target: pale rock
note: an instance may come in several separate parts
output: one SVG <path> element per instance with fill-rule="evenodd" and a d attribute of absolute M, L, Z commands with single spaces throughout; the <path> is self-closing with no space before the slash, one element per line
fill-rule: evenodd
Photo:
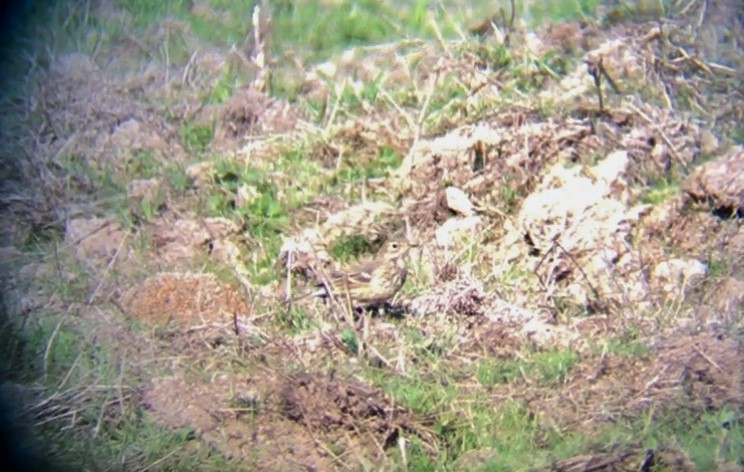
<path fill-rule="evenodd" d="M 576 336 L 568 331 L 564 328 L 548 323 L 541 319 L 532 319 L 525 324 L 522 328 L 523 335 L 538 346 L 543 348 L 552 347 L 558 345 L 566 348 Z"/>
<path fill-rule="evenodd" d="M 93 258 L 99 261 L 104 260 L 108 263 L 108 258 L 113 256 L 119 250 L 122 239 L 126 236 L 126 232 L 122 230 L 117 222 L 112 219 L 108 219 L 92 217 L 93 218 L 76 218 L 69 221 L 65 229 L 65 243 L 75 247 L 76 253 L 79 257 L 87 259 L 92 262 Z"/>
<path fill-rule="evenodd" d="M 316 66 L 315 71 L 317 75 L 323 78 L 334 78 L 337 72 L 337 67 L 333 62 L 327 61 Z"/>
<path fill-rule="evenodd" d="M 488 316 L 489 321 L 496 323 L 515 324 L 524 325 L 533 320 L 542 318 L 540 314 L 536 312 L 518 305 L 499 299 L 493 301 L 491 312 Z"/>
<path fill-rule="evenodd" d="M 534 192 L 525 199 L 517 217 L 517 225 L 522 234 L 503 239 L 507 247 L 503 251 L 512 250 L 511 246 L 521 247 L 532 255 L 533 268 L 551 287 L 556 277 L 566 280 L 559 289 L 581 306 L 589 303 L 595 292 L 627 301 L 628 295 L 639 296 L 638 302 L 644 298 L 642 287 L 646 283 L 639 278 L 629 281 L 618 292 L 617 273 L 627 274 L 634 261 L 624 256 L 630 251 L 628 242 L 639 219 L 651 211 L 649 205 L 629 206 L 629 192 L 625 175 L 629 159 L 626 151 L 616 151 L 592 167 L 566 167 L 561 164 L 554 165 Z"/>
<path fill-rule="evenodd" d="M 445 189 L 445 194 L 447 205 L 454 212 L 466 217 L 472 216 L 474 212 L 474 207 L 466 193 L 458 188 L 450 186 Z"/>
<path fill-rule="evenodd" d="M 724 155 L 719 157 L 700 166 L 691 173 L 683 184 L 682 188 L 685 201 L 703 202 L 713 210 L 725 214 L 732 215 L 736 214 L 740 215 L 744 214 L 744 166 L 744 147 L 735 146 Z"/>

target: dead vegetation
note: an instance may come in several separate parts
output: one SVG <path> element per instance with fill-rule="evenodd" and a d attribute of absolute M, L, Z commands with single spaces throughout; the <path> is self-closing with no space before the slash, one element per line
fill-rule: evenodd
<path fill-rule="evenodd" d="M 402 42 L 353 49 L 292 79 L 302 83 L 292 103 L 255 86 L 222 87 L 236 70 L 268 80 L 283 69 L 257 59 L 264 47 L 196 52 L 180 60 L 127 69 L 188 26 L 165 20 L 142 40 L 128 34 L 112 47 L 123 55 L 111 63 L 81 53 L 52 55 L 50 67 L 38 71 L 36 90 L 14 116 L 28 126 L 12 140 L 24 154 L 24 186 L 4 182 L 2 195 L 4 308 L 10 376 L 3 386 L 28 394 L 21 411 L 52 445 L 63 440 L 53 427 L 73 435 L 107 441 L 127 426 L 163 439 L 163 449 L 137 449 L 87 461 L 99 467 L 174 468 L 190 461 L 224 460 L 219 467 L 277 470 L 485 470 L 497 464 L 509 470 L 740 470 L 744 459 L 733 444 L 740 438 L 744 391 L 742 339 L 744 245 L 741 122 L 744 106 L 740 49 L 741 13 L 729 11 L 734 2 L 693 2 L 653 21 L 559 23 L 531 32 L 493 21 L 472 39 Z M 395 302 L 406 311 L 402 318 L 338 313 L 339 307 L 304 300 L 288 309 L 281 299 L 306 288 L 308 274 L 340 257 L 352 258 L 401 233 L 422 245 L 411 253 L 409 282 Z M 102 1 L 93 12 L 110 15 L 119 8 Z M 720 31 L 712 27 L 713 18 L 726 19 Z"/>

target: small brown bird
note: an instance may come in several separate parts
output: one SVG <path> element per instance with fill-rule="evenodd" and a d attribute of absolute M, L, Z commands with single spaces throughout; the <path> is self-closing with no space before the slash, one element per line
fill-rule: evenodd
<path fill-rule="evenodd" d="M 342 302 L 349 299 L 354 306 L 378 306 L 390 301 L 400 289 L 405 282 L 407 277 L 405 258 L 410 248 L 415 246 L 406 242 L 398 241 L 389 241 L 383 248 L 381 257 L 357 265 L 344 272 L 333 272 L 326 280 L 322 280 L 318 285 L 318 290 L 311 295 L 326 298 L 332 296 Z"/>

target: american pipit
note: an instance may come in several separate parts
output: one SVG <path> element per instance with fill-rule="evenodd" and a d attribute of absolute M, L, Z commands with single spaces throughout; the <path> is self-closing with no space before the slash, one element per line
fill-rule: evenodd
<path fill-rule="evenodd" d="M 319 283 L 318 288 L 312 295 L 328 299 L 331 295 L 340 301 L 350 300 L 354 306 L 378 306 L 390 301 L 400 289 L 405 282 L 407 275 L 405 258 L 409 250 L 414 245 L 401 241 L 389 241 L 383 248 L 381 256 L 353 267 L 344 272 L 335 272 Z"/>

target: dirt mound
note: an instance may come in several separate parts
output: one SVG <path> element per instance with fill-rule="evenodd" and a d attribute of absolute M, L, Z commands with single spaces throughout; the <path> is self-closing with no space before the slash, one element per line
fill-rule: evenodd
<path fill-rule="evenodd" d="M 300 117 L 299 112 L 284 101 L 272 98 L 252 89 L 247 88 L 236 92 L 221 106 L 212 143 L 212 147 L 217 150 L 235 149 L 255 137 L 289 132 L 295 128 Z"/>
<path fill-rule="evenodd" d="M 161 273 L 153 276 L 126 291 L 122 296 L 120 302 L 126 313 L 149 324 L 160 325 L 172 323 L 185 328 L 207 325 L 214 323 L 220 324 L 233 323 L 235 317 L 243 317 L 248 311 L 243 294 L 234 286 L 221 282 L 212 274 L 166 273 Z"/>
<path fill-rule="evenodd" d="M 65 242 L 72 247 L 77 257 L 100 269 L 105 267 L 113 257 L 124 259 L 129 250 L 125 244 L 127 238 L 127 234 L 116 221 L 110 218 L 76 218 L 68 221 L 65 230 Z"/>
<path fill-rule="evenodd" d="M 310 430 L 340 433 L 336 440 L 343 441 L 343 431 L 355 431 L 369 437 L 372 451 L 376 448 L 378 453 L 382 453 L 384 449 L 395 445 L 398 435 L 402 432 L 410 432 L 412 428 L 409 414 L 403 408 L 394 406 L 388 398 L 377 388 L 370 387 L 359 381 L 341 379 L 334 376 L 323 376 L 303 374 L 286 379 L 279 395 L 280 409 L 281 414 L 288 419 L 302 424 Z"/>
<path fill-rule="evenodd" d="M 190 260 L 197 254 L 207 255 L 216 260 L 234 266 L 239 263 L 240 252 L 234 241 L 237 237 L 241 229 L 239 225 L 233 221 L 226 218 L 216 217 L 199 219 L 191 218 L 186 215 L 174 215 L 164 214 L 154 220 L 148 229 L 157 257 L 155 262 L 162 265 L 171 265 L 175 263 Z"/>
<path fill-rule="evenodd" d="M 359 467 L 363 464 L 385 462 L 385 449 L 395 445 L 399 434 L 413 432 L 410 414 L 390 401 L 381 391 L 354 380 L 314 373 L 283 376 L 266 369 L 252 376 L 222 374 L 209 382 L 173 377 L 153 379 L 143 396 L 153 418 L 160 423 L 172 428 L 189 428 L 197 436 L 228 456 L 250 461 L 252 465 L 275 470 L 294 470 L 298 463 L 311 470 L 335 470 Z"/>
<path fill-rule="evenodd" d="M 48 143 L 58 155 L 74 154 L 91 162 L 108 162 L 115 166 L 123 164 L 118 161 L 139 150 L 151 151 L 161 156 L 176 159 L 185 155 L 179 144 L 176 131 L 157 115 L 156 110 L 141 100 L 133 99 L 147 85 L 147 77 L 123 83 L 121 78 L 101 69 L 87 56 L 80 54 L 69 54 L 58 59 L 52 66 L 42 85 L 41 96 L 45 106 L 46 125 L 49 130 Z M 48 156 L 54 153 L 45 152 Z"/>

